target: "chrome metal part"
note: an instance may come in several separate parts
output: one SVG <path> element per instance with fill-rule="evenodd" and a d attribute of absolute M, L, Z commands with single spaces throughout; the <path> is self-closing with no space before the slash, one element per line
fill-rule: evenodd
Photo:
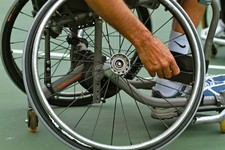
<path fill-rule="evenodd" d="M 205 116 L 199 117 L 195 117 L 192 123 L 193 124 L 204 124 L 208 123 L 206 124 L 213 123 L 218 123 L 224 120 L 225 118 L 225 109 L 221 112 L 219 113 L 221 114 L 210 116 Z"/>
<path fill-rule="evenodd" d="M 128 58 L 123 54 L 116 54 L 112 56 L 109 61 L 110 67 L 111 70 L 116 74 L 120 75 L 125 74 L 129 71 L 130 67 L 130 62 Z"/>

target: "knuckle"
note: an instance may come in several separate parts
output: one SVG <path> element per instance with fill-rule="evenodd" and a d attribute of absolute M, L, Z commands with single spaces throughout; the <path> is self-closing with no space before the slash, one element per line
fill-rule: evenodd
<path fill-rule="evenodd" d="M 156 71 L 157 70 L 155 66 L 149 66 L 148 70 L 149 69 L 151 71 Z"/>
<path fill-rule="evenodd" d="M 172 57 L 170 57 L 167 59 L 169 63 L 171 63 L 175 62 L 174 58 Z"/>
<path fill-rule="evenodd" d="M 169 63 L 167 62 L 165 62 L 161 64 L 162 68 L 167 68 L 169 65 Z"/>

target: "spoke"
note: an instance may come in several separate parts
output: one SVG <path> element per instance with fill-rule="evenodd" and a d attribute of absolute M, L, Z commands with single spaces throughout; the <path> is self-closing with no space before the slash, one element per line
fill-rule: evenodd
<path fill-rule="evenodd" d="M 114 109 L 113 114 L 113 121 L 112 125 L 111 138 L 111 143 L 110 143 L 112 146 L 113 142 L 114 132 L 115 124 L 116 116 L 117 102 L 117 95 L 119 94 L 116 94 L 115 99 Z"/>
<path fill-rule="evenodd" d="M 97 117 L 94 127 L 92 134 L 90 139 L 93 139 L 96 128 L 98 123 L 99 119 L 102 109 L 104 103 L 101 103 L 100 109 L 98 114 Z"/>
<path fill-rule="evenodd" d="M 73 102 L 72 102 L 59 113 L 58 112 L 58 116 L 62 115 L 65 111 L 73 105 L 78 99 L 82 97 L 83 96 L 79 96 L 76 100 L 75 97 Z M 91 86 L 92 87 L 88 87 L 90 88 L 88 89 L 83 93 L 87 93 L 89 89 L 90 90 L 93 86 Z"/>
<path fill-rule="evenodd" d="M 56 47 L 52 50 L 54 50 L 59 47 L 61 47 L 63 49 L 67 49 L 67 47 L 63 46 L 62 45 L 67 41 L 61 41 L 63 42 L 59 44 L 55 42 L 51 41 L 50 43 L 56 45 Z"/>
<path fill-rule="evenodd" d="M 22 13 L 23 15 L 33 19 L 33 16 L 28 14 L 29 13 L 27 13 L 20 11 L 21 15 Z"/>
<path fill-rule="evenodd" d="M 104 56 L 110 57 L 111 56 L 110 51 L 105 51 L 109 49 L 108 48 L 104 48 L 103 46 L 103 48 L 102 51 L 103 49 L 102 54 L 104 54 Z M 91 44 L 88 45 L 93 48 L 95 47 Z"/>
<path fill-rule="evenodd" d="M 110 43 L 108 39 L 107 38 L 107 37 L 103 31 L 103 29 L 98 26 L 98 29 L 99 27 L 102 33 L 104 38 L 108 44 L 109 46 L 110 51 L 114 52 L 113 53 L 114 55 L 115 53 L 113 49 L 109 43 Z"/>
<path fill-rule="evenodd" d="M 22 58 L 24 57 L 22 56 L 18 57 L 14 57 L 13 60 L 23 59 Z"/>
<path fill-rule="evenodd" d="M 125 84 L 126 82 L 127 84 L 129 87 L 131 91 L 131 93 L 132 95 L 137 94 L 132 88 L 131 89 L 130 83 L 125 81 L 126 80 L 122 78 L 120 79 L 124 80 Z M 165 127 L 168 128 L 170 127 L 159 117 L 160 122 L 163 124 L 164 124 Z M 142 99 L 140 95 L 139 97 L 141 98 L 142 103 L 146 105 L 146 107 L 147 105 L 148 107 L 155 115 L 154 111 L 152 111 L 151 106 L 150 108 Z M 134 97 L 133 95 L 132 97 Z M 134 100 L 135 100 L 135 99 L 134 98 Z"/>
<path fill-rule="evenodd" d="M 150 133 L 148 129 L 145 121 L 140 109 L 136 100 L 133 101 L 135 102 L 137 109 L 138 107 L 138 111 L 140 115 L 146 130 L 150 139 L 152 138 Z M 128 84 L 128 80 L 126 78 L 126 80 Z M 148 107 L 148 106 L 147 105 L 147 107 Z"/>
<path fill-rule="evenodd" d="M 170 100 L 168 100 L 163 96 L 160 94 L 161 93 L 153 90 L 155 89 L 151 89 L 155 92 L 157 92 L 157 94 L 159 94 L 162 98 L 163 99 L 169 104 L 172 105 L 170 106 L 174 108 L 180 113 L 182 112 L 175 106 L 171 103 L 168 101 Z M 181 93 L 184 94 L 189 95 L 190 93 L 182 91 L 179 90 L 174 88 L 167 85 L 162 84 L 158 83 L 156 84 L 158 84 L 171 89 L 176 90 L 176 91 Z M 139 77 L 136 77 L 141 81 L 143 80 Z"/>
<path fill-rule="evenodd" d="M 153 31 L 152 35 L 156 35 L 154 34 L 156 33 L 169 22 L 174 19 L 173 18 L 172 16 L 169 20 L 168 20 L 163 24 L 154 32 Z"/>
<path fill-rule="evenodd" d="M 69 14 L 72 18 L 72 19 L 78 23 L 79 24 L 80 24 L 74 17 L 71 11 L 65 6 L 66 7 L 64 7 Z M 88 36 L 89 40 L 93 43 L 95 43 L 92 39 Z M 85 32 L 87 31 L 83 30 L 86 35 L 89 35 Z M 104 34 L 102 30 L 102 27 L 101 29 L 103 36 Z M 106 40 L 107 42 L 107 38 L 104 36 Z M 101 51 L 99 49 L 96 50 Z M 94 18 L 94 15 L 93 18 L 95 19 L 97 18 Z M 95 45 L 94 48 L 96 49 Z M 92 11 L 91 8 L 90 10 Z M 100 27 L 99 26 L 99 28 L 100 28 Z M 75 36 L 76 36 L 76 35 L 75 34 Z"/>
<path fill-rule="evenodd" d="M 135 102 L 137 109 L 138 107 L 138 111 L 140 115 L 146 130 L 150 139 L 152 139 L 152 137 L 149 131 L 146 123 L 144 119 L 143 114 L 142 114 L 139 106 L 138 105 L 138 104 L 136 100 L 133 101 Z"/>
<path fill-rule="evenodd" d="M 20 31 L 27 32 L 29 31 L 21 28 L 15 27 L 12 28 Z"/>
<path fill-rule="evenodd" d="M 143 81 L 145 80 L 146 81 L 150 81 L 158 84 L 167 88 L 169 88 L 173 90 L 175 90 L 182 93 L 183 94 L 189 94 L 189 93 L 182 91 L 179 90 L 172 87 L 171 86 L 159 83 L 151 79 L 147 79 L 139 76 L 137 75 L 134 76 L 136 77 L 142 82 L 146 84 L 148 84 Z"/>
<path fill-rule="evenodd" d="M 61 50 L 68 50 L 68 47 L 65 47 L 61 45 L 65 43 L 65 41 L 63 41 L 63 42 L 59 44 L 52 41 L 50 41 L 50 43 L 55 45 L 55 47 L 49 52 L 55 52 L 59 51 L 60 49 L 57 48 L 61 47 L 62 49 Z M 44 52 L 39 52 L 42 56 L 43 54 L 42 58 L 46 57 L 45 56 Z M 44 38 L 41 39 L 44 40 Z M 39 58 L 41 58 L 40 56 Z M 60 53 L 59 52 L 59 54 L 60 54 Z"/>
<path fill-rule="evenodd" d="M 64 89 L 64 91 L 68 89 L 69 89 L 75 85 L 81 84 L 82 83 L 92 78 L 94 78 L 94 77 L 99 75 L 99 71 L 98 74 L 94 75 L 84 79 L 85 80 L 80 81 L 69 86 Z M 56 95 L 59 93 L 53 93 L 49 96 L 51 97 Z M 70 106 L 75 103 L 76 102 L 71 102 Z M 92 85 L 89 89 L 88 87 L 88 91 L 93 87 Z M 107 69 L 103 71 L 107 71 L 110 69 Z M 106 84 L 105 83 L 105 85 L 106 85 Z M 103 87 L 104 89 L 104 86 Z M 102 89 L 101 88 L 101 90 L 102 90 Z M 86 93 L 86 92 L 85 91 L 85 93 Z"/>
<path fill-rule="evenodd" d="M 107 83 L 107 88 L 106 86 L 105 92 L 103 98 L 105 101 L 106 94 L 107 94 L 110 82 L 110 78 L 113 76 L 111 75 L 108 79 L 105 84 Z"/>
<path fill-rule="evenodd" d="M 55 70 L 54 68 L 53 72 L 51 76 L 55 76 L 53 75 L 57 72 L 56 71 L 58 68 L 63 59 L 67 56 L 65 55 L 65 57 L 62 57 L 61 60 L 60 60 L 51 67 L 51 68 L 55 67 Z M 66 54 L 66 50 L 65 53 L 64 54 Z M 68 54 L 67 53 L 67 55 L 68 55 Z"/>
<path fill-rule="evenodd" d="M 128 54 L 126 55 L 129 56 L 135 52 L 136 52 L 136 48 L 133 50 Z"/>
<path fill-rule="evenodd" d="M 99 119 L 100 114 L 102 109 L 103 104 L 102 102 L 100 109 L 100 111 L 99 111 L 97 119 L 95 124 L 94 129 L 92 133 L 91 140 L 93 138 L 95 130 L 97 126 L 97 123 Z M 74 127 L 74 130 L 76 128 L 83 118 L 92 105 L 92 103 L 87 109 L 85 112 L 81 117 L 78 122 Z M 103 90 L 106 84 L 107 84 L 107 86 L 106 91 L 107 91 L 109 83 L 110 83 L 110 79 L 108 79 L 101 89 L 101 92 Z M 101 93 L 100 91 L 99 93 Z M 93 88 L 93 85 L 92 86 Z"/>
<path fill-rule="evenodd" d="M 63 39 L 55 39 L 53 40 L 64 42 L 64 43 L 67 42 Z M 65 38 L 63 35 L 61 38 L 64 37 Z"/>
<path fill-rule="evenodd" d="M 55 63 L 50 67 L 52 68 L 56 66 L 56 68 L 52 75 L 54 76 L 54 74 L 57 68 L 58 65 L 59 67 L 60 62 L 70 54 L 65 54 L 66 52 L 65 50 L 64 57 L 62 57 L 62 58 L 58 60 L 59 61 Z M 41 75 L 40 73 L 40 77 L 45 74 L 44 73 L 44 71 Z M 38 60 L 38 61 L 43 60 L 41 59 L 45 59 L 43 58 Z"/>
<path fill-rule="evenodd" d="M 127 54 L 131 49 L 133 45 L 134 44 L 130 44 L 129 48 L 128 49 L 125 54 L 127 56 L 129 56 L 130 54 L 134 52 L 133 50 L 129 55 L 127 55 Z M 136 52 L 136 49 L 135 50 Z"/>
<path fill-rule="evenodd" d="M 119 94 L 119 98 L 122 110 L 124 119 L 124 121 L 126 128 L 129 139 L 130 143 L 131 146 L 132 144 L 130 133 L 128 127 L 127 121 L 124 109 L 121 97 L 120 92 Z"/>
<path fill-rule="evenodd" d="M 87 108 L 85 112 L 83 114 L 75 125 L 74 124 L 73 130 L 75 130 L 81 121 L 87 113 L 90 108 L 91 108 L 92 104 L 90 104 Z"/>
<path fill-rule="evenodd" d="M 108 25 L 107 22 L 105 26 L 107 34 L 106 35 L 108 38 L 108 42 L 109 40 L 108 45 L 110 47 L 108 47 L 110 54 L 111 57 L 112 55 L 111 47 L 110 40 L 108 26 Z"/>
<path fill-rule="evenodd" d="M 118 53 L 120 53 L 121 49 L 121 34 L 119 34 L 119 39 L 118 37 L 119 43 L 119 48 Z"/>
<path fill-rule="evenodd" d="M 165 44 L 169 43 L 169 42 L 174 40 L 185 35 L 186 34 L 182 34 L 178 36 L 163 43 Z"/>
<path fill-rule="evenodd" d="M 18 41 L 14 42 L 10 42 L 10 44 L 22 44 L 26 42 L 24 41 Z"/>
<path fill-rule="evenodd" d="M 152 12 L 143 24 L 146 26 L 146 24 L 150 21 L 152 20 L 150 20 L 152 13 L 153 15 L 154 9 Z"/>
<path fill-rule="evenodd" d="M 125 38 L 123 36 L 123 39 L 120 35 L 120 39 L 121 37 L 122 39 L 122 42 L 121 39 L 118 41 L 120 41 L 119 46 L 120 44 L 119 48 L 119 52 L 117 53 L 121 53 L 122 46 L 124 42 Z"/>

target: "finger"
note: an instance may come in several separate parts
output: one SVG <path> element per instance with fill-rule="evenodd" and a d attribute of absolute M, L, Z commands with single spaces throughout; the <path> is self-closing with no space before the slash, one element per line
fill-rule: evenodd
<path fill-rule="evenodd" d="M 148 71 L 151 77 L 155 77 L 155 75 L 156 75 L 154 71 Z"/>
<path fill-rule="evenodd" d="M 165 77 L 166 78 L 171 78 L 172 75 L 172 71 L 170 67 L 165 67 L 167 68 L 163 68 L 163 73 Z"/>
<path fill-rule="evenodd" d="M 162 70 L 158 70 L 157 72 L 157 76 L 160 78 L 163 78 L 164 76 L 164 74 Z"/>
<path fill-rule="evenodd" d="M 180 72 L 180 70 L 177 64 L 176 63 L 176 62 L 172 63 L 171 63 L 170 67 L 172 71 L 173 76 L 174 75 L 178 75 Z"/>

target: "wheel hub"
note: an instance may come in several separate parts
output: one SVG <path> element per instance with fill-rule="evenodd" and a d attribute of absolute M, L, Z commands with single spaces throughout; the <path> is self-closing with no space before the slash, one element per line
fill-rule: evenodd
<path fill-rule="evenodd" d="M 111 70 L 116 74 L 120 75 L 125 74 L 129 71 L 130 67 L 130 62 L 128 58 L 123 54 L 116 54 L 112 56 L 109 61 L 110 67 Z"/>

